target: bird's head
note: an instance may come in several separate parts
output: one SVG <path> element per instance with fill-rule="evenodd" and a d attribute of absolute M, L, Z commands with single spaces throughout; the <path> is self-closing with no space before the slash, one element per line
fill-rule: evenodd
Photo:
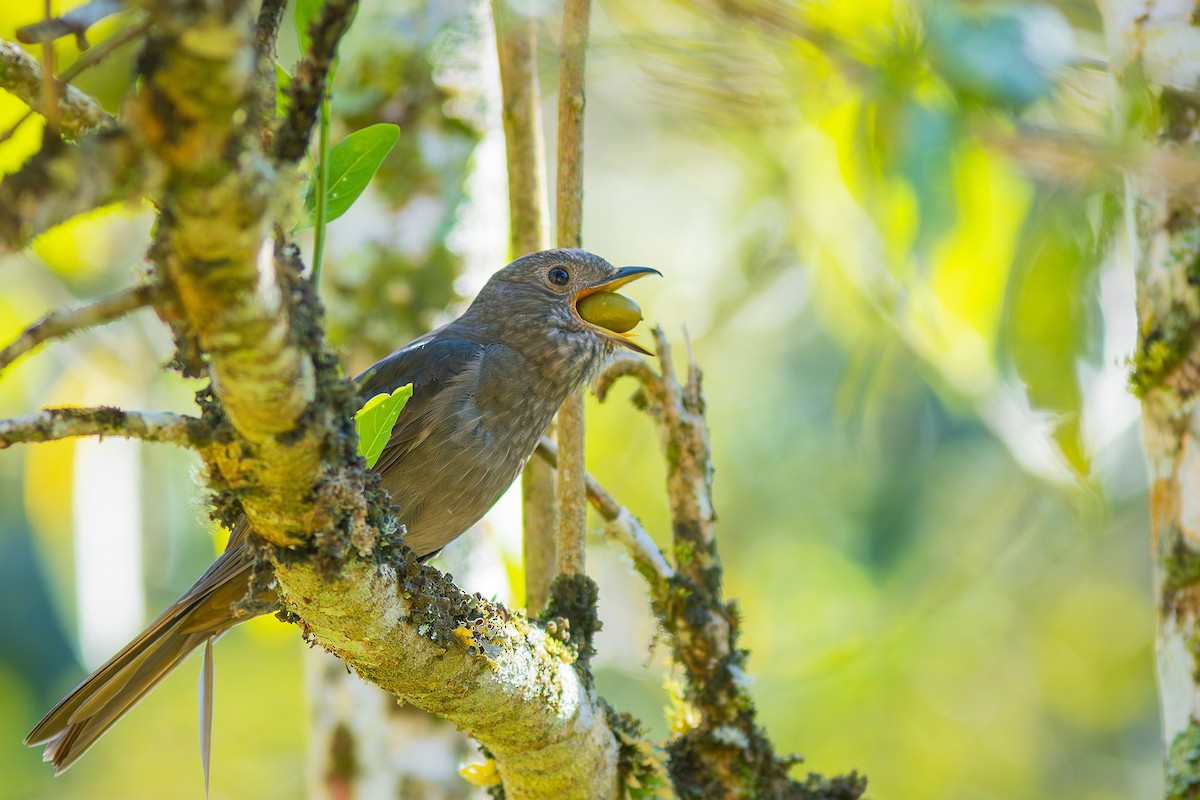
<path fill-rule="evenodd" d="M 606 349 L 615 344 L 646 354 L 650 353 L 627 333 L 643 319 L 637 304 L 614 290 L 648 274 L 662 275 L 655 269 L 637 266 L 617 268 L 604 259 L 581 249 L 555 249 L 530 254 L 517 259 L 493 275 L 472 305 L 472 311 L 504 320 L 504 326 L 515 333 L 533 337 L 544 335 L 566 346 L 604 344 Z"/>

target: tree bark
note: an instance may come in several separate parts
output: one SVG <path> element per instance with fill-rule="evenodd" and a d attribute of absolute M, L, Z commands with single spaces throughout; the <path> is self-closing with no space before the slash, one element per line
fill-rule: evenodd
<path fill-rule="evenodd" d="M 1142 401 L 1144 442 L 1151 476 L 1150 510 L 1155 592 L 1158 609 L 1157 658 L 1164 741 L 1167 751 L 1165 797 L 1194 799 L 1200 780 L 1200 610 L 1200 292 L 1200 211 L 1193 200 L 1172 192 L 1170 185 L 1129 176 L 1126 181 L 1127 226 L 1136 249 L 1139 337 L 1130 384 Z M 1127 91 L 1119 107 L 1131 120 L 1130 108 L 1141 91 L 1152 95 L 1159 129 L 1150 132 L 1165 149 L 1193 149 L 1200 140 L 1200 107 L 1193 91 L 1200 73 L 1200 30 L 1194 24 L 1195 5 L 1110 0 L 1102 5 L 1114 75 Z M 1179 84 L 1189 84 L 1187 92 L 1178 91 Z"/>

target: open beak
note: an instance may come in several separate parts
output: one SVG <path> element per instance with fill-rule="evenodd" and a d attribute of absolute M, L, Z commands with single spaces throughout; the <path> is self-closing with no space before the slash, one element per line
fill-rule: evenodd
<path fill-rule="evenodd" d="M 654 355 L 639 344 L 628 333 L 642 318 L 640 309 L 634 301 L 614 291 L 633 281 L 650 274 L 661 276 L 661 272 L 648 267 L 628 266 L 620 269 L 608 279 L 579 291 L 575 298 L 575 310 L 583 320 L 594 327 L 604 337 L 620 345 L 646 355 Z"/>

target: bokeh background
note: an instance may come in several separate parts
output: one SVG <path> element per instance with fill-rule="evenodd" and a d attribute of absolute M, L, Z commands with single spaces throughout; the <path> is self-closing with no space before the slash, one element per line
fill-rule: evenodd
<path fill-rule="evenodd" d="M 1105 68 L 1101 20 L 1090 2 L 991 4 L 881 0 L 787 3 L 600 1 L 595 8 L 587 107 L 584 244 L 618 264 L 652 264 L 667 277 L 634 290 L 648 317 L 681 344 L 685 327 L 706 374 L 727 592 L 739 600 L 762 721 L 781 750 L 803 753 L 808 769 L 867 773 L 873 799 L 1113 799 L 1161 795 L 1146 497 L 1136 405 L 1125 384 L 1136 330 L 1127 212 L 1111 186 L 1050 183 L 993 145 L 1044 130 L 1115 142 L 1134 124 Z M 194 660 L 165 682 L 75 767 L 57 780 L 20 739 L 44 711 L 190 584 L 224 541 L 209 525 L 194 458 L 164 447 L 108 441 L 55 443 L 0 452 L 0 799 L 201 797 Z M 486 4 L 363 2 L 344 49 L 334 95 L 335 137 L 380 120 L 401 125 L 402 138 L 367 196 L 333 226 L 322 286 L 331 336 L 352 372 L 455 313 L 508 254 L 497 78 Z M 291 798 L 305 787 L 305 650 L 293 628 L 262 619 L 231 632 L 218 645 L 212 797 Z M 153 315 L 145 313 L 44 349 L 0 376 L 0 416 L 51 405 L 107 403 L 188 411 L 197 386 L 163 370 L 171 342 Z M 47 310 L 128 286 L 141 272 L 152 216 L 141 206 L 94 212 L 44 235 L 26 253 L 0 260 L 0 340 L 7 341 Z M 637 577 L 594 520 L 589 564 L 602 589 L 598 679 L 602 694 L 664 736 L 670 677 Z M 607 405 L 589 407 L 589 469 L 662 540 L 668 520 L 654 429 L 618 392 Z M 494 515 L 437 561 L 470 589 L 521 604 L 517 499 L 505 498 Z M 115 112 L 130 81 L 134 48 L 126 47 L 75 82 Z M 548 125 L 553 127 L 557 6 L 531 0 L 526 10 L 542 16 L 542 77 Z M 33 119 L 0 146 L 0 173 L 12 172 L 38 146 L 41 122 Z M 0 6 L 0 39 L 41 15 L 42 2 L 11 0 Z M 0 130 L 27 109 L 0 91 Z M 129 12 L 92 29 L 93 43 L 134 20 Z M 280 63 L 296 60 L 295 30 L 283 31 Z M 67 64 L 80 52 L 65 40 L 57 54 Z"/>

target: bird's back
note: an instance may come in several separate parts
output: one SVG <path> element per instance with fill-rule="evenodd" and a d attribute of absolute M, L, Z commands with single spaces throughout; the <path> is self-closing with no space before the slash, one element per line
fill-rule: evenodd
<path fill-rule="evenodd" d="M 398 509 L 397 520 L 406 526 L 405 543 L 421 556 L 436 552 L 477 522 L 491 508 L 517 476 L 566 394 L 562 391 L 547 391 L 539 371 L 520 353 L 502 344 L 481 345 L 461 340 L 433 338 L 424 348 L 426 353 L 450 351 L 436 380 L 419 383 L 401 368 L 385 389 L 414 381 L 413 409 L 406 409 L 375 469 Z"/>

